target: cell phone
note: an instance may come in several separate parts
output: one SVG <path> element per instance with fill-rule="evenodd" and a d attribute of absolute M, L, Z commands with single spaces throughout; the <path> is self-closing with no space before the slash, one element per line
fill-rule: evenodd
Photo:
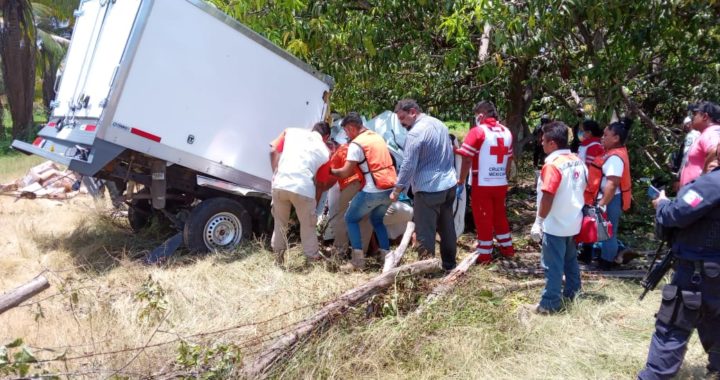
<path fill-rule="evenodd" d="M 660 190 L 651 185 L 649 185 L 647 190 L 647 194 L 650 199 L 653 200 L 659 197 L 660 193 Z"/>

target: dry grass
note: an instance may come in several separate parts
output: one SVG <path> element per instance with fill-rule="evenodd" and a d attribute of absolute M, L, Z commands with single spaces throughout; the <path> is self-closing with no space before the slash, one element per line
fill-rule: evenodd
<path fill-rule="evenodd" d="M 72 378 L 106 378 L 118 369 L 131 378 L 147 377 L 177 369 L 178 338 L 204 346 L 235 342 L 243 355 L 253 355 L 269 334 L 309 315 L 322 303 L 369 279 L 373 273 L 345 275 L 302 266 L 299 252 L 294 253 L 287 272 L 275 267 L 269 254 L 258 241 L 235 252 L 205 256 L 183 256 L 162 267 L 146 267 L 136 260 L 159 242 L 161 231 L 151 230 L 139 236 L 132 234 L 122 218 L 107 216 L 106 205 L 97 205 L 85 196 L 62 202 L 0 197 L 0 290 L 11 289 L 46 270 L 53 287 L 34 298 L 33 302 L 0 315 L 0 346 L 20 337 L 41 358 L 73 357 L 172 341 L 157 348 L 41 364 L 33 372 L 73 373 Z M 540 289 L 497 296 L 482 289 L 495 284 L 511 281 L 495 272 L 477 268 L 459 288 L 419 316 L 412 314 L 433 280 L 400 280 L 393 290 L 348 313 L 337 324 L 299 348 L 295 355 L 271 375 L 281 378 L 443 378 L 542 379 L 579 378 L 606 379 L 633 378 L 644 362 L 659 298 L 657 291 L 638 304 L 639 286 L 630 282 L 608 280 L 585 284 L 586 295 L 560 316 L 540 317 L 522 312 L 518 305 L 537 301 Z M 681 377 L 701 377 L 706 360 L 698 341 L 693 337 Z M 0 162 L 1 174 L 22 175 L 31 164 L 25 161 L 23 170 L 9 168 L 9 161 Z M 514 214 L 513 222 L 522 225 L 526 215 Z M 193 336 L 232 327 L 221 333 Z M 522 241 L 522 233 L 515 233 L 516 241 Z M 521 201 L 515 208 L 525 211 Z M 252 324 L 276 317 L 268 323 Z"/>
<path fill-rule="evenodd" d="M 328 300 L 369 278 L 370 274 L 345 275 L 330 273 L 321 268 L 305 268 L 297 252 L 287 272 L 273 266 L 271 256 L 256 243 L 236 252 L 198 257 L 184 257 L 164 267 L 149 267 L 129 258 L 148 250 L 154 242 L 144 242 L 116 220 L 101 215 L 86 196 L 62 203 L 48 200 L 20 200 L 4 197 L 0 200 L 0 221 L 4 232 L 0 238 L 0 289 L 11 289 L 47 269 L 52 287 L 34 299 L 57 295 L 33 305 L 17 308 L 0 315 L 0 343 L 5 344 L 20 336 L 41 358 L 52 358 L 64 353 L 68 358 L 90 352 L 104 352 L 155 343 L 264 320 L 287 313 L 269 323 L 230 330 L 219 334 L 188 339 L 189 342 L 208 345 L 218 342 L 248 343 L 307 316 L 320 306 L 303 307 Z M 124 371 L 136 377 L 156 373 L 170 368 L 177 353 L 178 342 L 145 351 Z M 123 353 L 68 362 L 68 370 L 61 362 L 43 366 L 53 372 L 81 372 L 122 368 L 136 353 Z M 137 298 L 144 284 L 165 291 L 164 296 L 152 296 L 144 301 Z M 86 377 L 95 378 L 103 373 L 92 372 Z M 43 351 L 36 348 L 54 348 L 54 351 Z M 158 307 L 147 306 L 157 300 Z M 250 353 L 255 346 L 244 350 Z M 61 348 L 79 345 L 83 347 Z"/>
<path fill-rule="evenodd" d="M 353 322 L 333 327 L 325 334 L 304 347 L 285 367 L 273 375 L 279 378 L 377 378 L 456 379 L 473 378 L 496 379 L 633 379 L 644 364 L 654 321 L 652 316 L 660 302 L 657 292 L 641 303 L 637 303 L 638 288 L 636 284 L 613 280 L 606 280 L 585 284 L 586 293 L 565 312 L 551 316 L 538 316 L 526 311 L 521 305 L 538 300 L 540 289 L 501 296 L 493 295 L 482 289 L 492 285 L 496 275 L 484 270 L 476 271 L 451 296 L 436 304 L 422 316 L 411 315 L 400 318 L 392 316 L 370 321 L 358 315 Z M 697 339 L 693 337 L 680 378 L 703 378 L 706 358 Z"/>
<path fill-rule="evenodd" d="M 19 178 L 26 174 L 28 168 L 43 162 L 46 160 L 38 156 L 30 156 L 18 153 L 14 153 L 9 155 L 0 156 L 0 184 Z"/>

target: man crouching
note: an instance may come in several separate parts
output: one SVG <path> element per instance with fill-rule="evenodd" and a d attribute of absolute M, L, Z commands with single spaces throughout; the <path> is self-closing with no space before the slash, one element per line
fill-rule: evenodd
<path fill-rule="evenodd" d="M 544 270 L 546 283 L 540 302 L 534 309 L 535 313 L 546 314 L 558 311 L 562 306 L 561 290 L 563 273 L 565 277 L 565 286 L 562 297 L 573 299 L 580 288 L 581 282 L 574 238 L 580 231 L 582 219 L 583 195 L 587 182 L 587 172 L 584 163 L 568 149 L 568 128 L 564 123 L 557 121 L 543 126 L 542 148 L 547 155 L 537 186 L 537 201 L 538 209 L 536 219 L 531 231 L 531 238 L 537 242 L 542 241 L 542 251 L 541 264 Z"/>

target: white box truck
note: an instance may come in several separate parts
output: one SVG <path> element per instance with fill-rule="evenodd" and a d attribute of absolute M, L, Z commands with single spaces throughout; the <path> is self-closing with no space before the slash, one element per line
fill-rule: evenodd
<path fill-rule="evenodd" d="M 264 232 L 269 225 L 271 173 L 268 143 L 288 127 L 309 128 L 326 117 L 333 79 L 317 71 L 202 0 L 83 0 L 76 12 L 76 22 L 49 121 L 32 144 L 14 140 L 12 148 L 53 160 L 85 176 L 99 178 L 116 187 L 129 201 L 128 219 L 135 230 L 146 226 L 152 214 L 164 215 L 183 227 L 182 238 L 190 250 L 205 251 L 234 247 L 254 232 Z"/>

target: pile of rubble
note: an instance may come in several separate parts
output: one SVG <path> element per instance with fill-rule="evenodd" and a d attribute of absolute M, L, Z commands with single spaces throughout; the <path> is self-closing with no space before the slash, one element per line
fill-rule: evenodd
<path fill-rule="evenodd" d="M 0 194 L 7 195 L 11 195 L 23 198 L 33 199 L 37 198 L 66 199 L 71 198 L 79 194 L 88 194 L 87 189 L 80 182 L 80 175 L 74 172 L 68 170 L 64 170 L 57 164 L 51 161 L 47 161 L 30 169 L 26 175 L 22 178 L 6 184 L 0 184 Z"/>

